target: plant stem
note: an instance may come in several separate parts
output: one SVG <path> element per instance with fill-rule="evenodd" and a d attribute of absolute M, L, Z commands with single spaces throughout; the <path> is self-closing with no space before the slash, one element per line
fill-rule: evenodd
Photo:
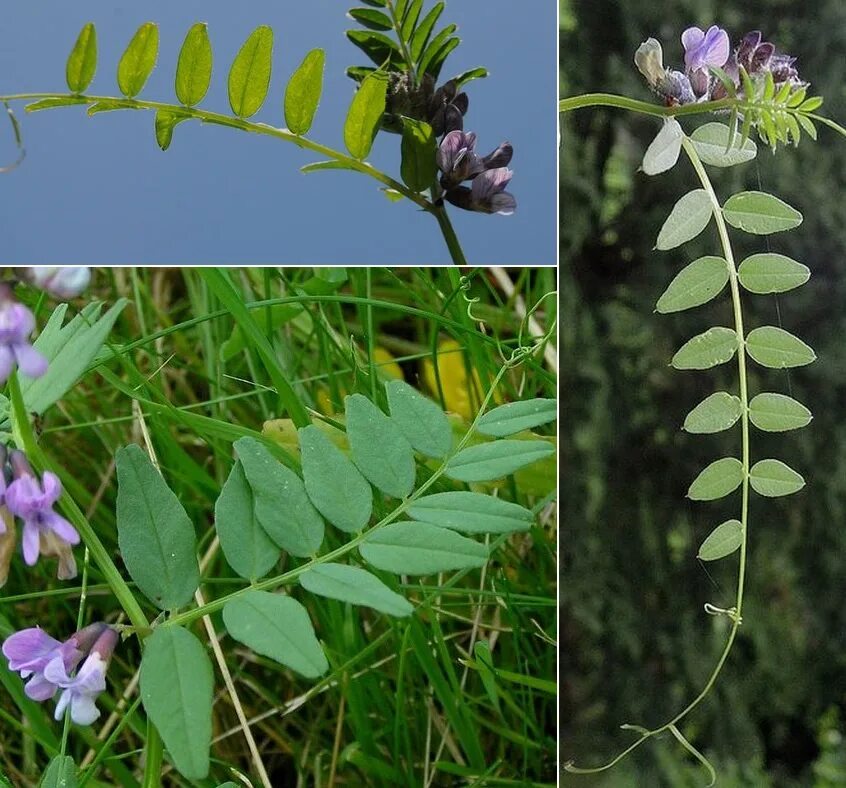
<path fill-rule="evenodd" d="M 712 112 L 724 109 L 729 109 L 739 102 L 735 99 L 728 98 L 719 100 L 682 105 L 664 106 L 609 93 L 591 93 L 559 100 L 559 112 L 563 113 L 578 109 L 597 106 L 602 106 L 625 109 L 638 113 L 661 117 L 691 115 Z"/>
<path fill-rule="evenodd" d="M 406 64 L 408 73 L 411 79 L 412 87 L 416 86 L 417 82 L 417 77 L 412 56 L 407 43 L 404 38 L 402 32 L 402 20 L 397 16 L 394 0 L 386 0 L 387 8 L 397 36 L 401 52 Z"/>
<path fill-rule="evenodd" d="M 727 263 L 737 343 L 737 354 L 739 385 L 739 398 L 741 402 L 741 428 L 743 477 L 741 489 L 741 522 L 742 528 L 735 609 L 728 638 L 717 663 L 703 688 L 696 697 L 668 722 L 652 730 L 641 730 L 641 737 L 606 764 L 593 768 L 581 768 L 565 763 L 565 770 L 574 773 L 595 773 L 609 769 L 650 738 L 666 731 L 670 731 L 679 738 L 675 726 L 701 703 L 711 690 L 723 668 L 735 641 L 741 622 L 747 559 L 747 536 L 749 493 L 750 439 L 745 340 L 739 285 L 736 266 L 728 232 L 721 206 L 702 162 L 689 138 L 685 135 L 681 143 L 700 181 L 710 200 L 724 256 Z"/>
<path fill-rule="evenodd" d="M 235 128 L 245 131 L 274 137 L 289 142 L 343 164 L 346 168 L 365 174 L 401 194 L 429 213 L 433 210 L 432 204 L 424 197 L 369 164 L 287 130 L 262 123 L 256 123 L 237 117 L 176 104 L 110 96 L 95 96 L 79 94 L 45 93 L 24 93 L 0 97 L 0 101 L 35 100 L 53 99 L 74 101 L 70 106 L 93 105 L 101 102 L 111 110 L 128 109 L 143 109 L 168 112 L 183 117 Z"/>
<path fill-rule="evenodd" d="M 67 492 L 63 492 L 59 502 L 65 514 L 79 533 L 92 556 L 133 626 L 140 631 L 149 630 L 149 621 L 104 546 L 83 514 Z M 22 448 L 32 463 L 41 470 L 49 470 L 51 466 L 46 456 L 36 442 L 16 373 L 11 374 L 8 384 L 13 416 L 12 428 L 16 443 Z"/>
<path fill-rule="evenodd" d="M 450 220 L 444 205 L 440 204 L 433 207 L 432 212 L 437 220 L 447 246 L 454 264 L 458 266 L 467 266 L 468 264 L 456 234 Z"/>

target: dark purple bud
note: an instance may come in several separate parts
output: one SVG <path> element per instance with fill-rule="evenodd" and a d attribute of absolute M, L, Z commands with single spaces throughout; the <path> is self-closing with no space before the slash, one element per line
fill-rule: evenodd
<path fill-rule="evenodd" d="M 502 143 L 493 151 L 488 155 L 482 158 L 482 163 L 485 169 L 493 169 L 501 167 L 506 167 L 511 161 L 513 154 L 513 148 L 510 142 L 507 141 Z"/>

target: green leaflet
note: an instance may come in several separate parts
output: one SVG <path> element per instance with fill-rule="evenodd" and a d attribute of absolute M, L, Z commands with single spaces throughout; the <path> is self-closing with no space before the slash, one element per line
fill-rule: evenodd
<path fill-rule="evenodd" d="M 743 540 L 743 527 L 740 521 L 733 519 L 727 521 L 716 527 L 700 546 L 697 557 L 704 561 L 712 561 L 728 556 L 739 548 Z"/>
<path fill-rule="evenodd" d="M 324 522 L 309 500 L 304 483 L 295 473 L 278 461 L 262 443 L 252 437 L 243 437 L 236 441 L 233 447 L 243 467 L 244 475 L 252 490 L 254 513 L 257 522 L 270 538 L 285 551 L 297 557 L 307 557 L 313 555 L 321 545 L 324 535 Z"/>
<path fill-rule="evenodd" d="M 322 94 L 325 54 L 323 49 L 313 49 L 305 57 L 290 79 L 286 88 L 284 100 L 284 112 L 287 128 L 295 134 L 304 136 L 311 127 Z"/>
<path fill-rule="evenodd" d="M 778 432 L 791 430 L 804 427 L 813 419 L 811 413 L 803 404 L 788 396 L 776 393 L 761 393 L 754 397 L 749 404 L 749 414 L 751 422 L 759 429 L 771 432 Z"/>
<path fill-rule="evenodd" d="M 802 285 L 810 279 L 810 270 L 804 265 L 784 255 L 772 253 L 753 254 L 743 261 L 738 270 L 739 281 L 748 292 L 759 294 L 765 294 L 785 292 Z"/>
<path fill-rule="evenodd" d="M 255 590 L 250 590 L 228 602 L 223 609 L 223 620 L 231 636 L 253 650 L 278 662 L 308 678 L 316 678 L 325 673 L 329 666 L 322 649 L 316 637 L 307 612 L 300 603 L 288 596 Z"/>
<path fill-rule="evenodd" d="M 723 213 L 726 221 L 733 226 L 752 234 L 769 234 L 794 228 L 800 225 L 803 217 L 801 213 L 778 198 L 760 191 L 746 191 L 731 196 L 723 207 Z"/>
<path fill-rule="evenodd" d="M 759 494 L 766 497 L 779 497 L 789 495 L 798 491 L 806 485 L 802 476 L 784 463 L 775 459 L 764 459 L 754 464 L 750 470 L 750 486 Z"/>
<path fill-rule="evenodd" d="M 380 32 L 352 30 L 346 32 L 347 39 L 368 56 L 372 62 L 381 67 L 388 63 L 401 69 L 403 63 L 402 56 L 397 45 L 392 39 Z"/>
<path fill-rule="evenodd" d="M 710 200 L 704 189 L 696 189 L 686 194 L 677 201 L 660 231 L 656 243 L 657 250 L 668 250 L 676 247 L 694 238 L 702 232 L 711 220 L 712 214 L 712 208 Z"/>
<path fill-rule="evenodd" d="M 386 106 L 387 76 L 379 72 L 375 72 L 365 78 L 354 96 L 344 126 L 344 142 L 350 154 L 356 159 L 363 160 L 369 154 Z"/>
<path fill-rule="evenodd" d="M 731 493 L 739 487 L 743 480 L 744 472 L 742 463 L 737 458 L 722 458 L 712 463 L 702 470 L 690 486 L 687 495 L 690 499 L 703 501 L 719 499 Z"/>
<path fill-rule="evenodd" d="M 281 551 L 258 521 L 254 496 L 240 461 L 234 464 L 215 504 L 215 526 L 225 558 L 238 575 L 250 581 L 263 577 L 277 563 Z"/>
<path fill-rule="evenodd" d="M 76 775 L 76 767 L 73 760 L 70 756 L 57 755 L 52 758 L 39 783 L 39 788 L 77 788 L 78 783 Z"/>
<path fill-rule="evenodd" d="M 144 642 L 140 671 L 140 693 L 145 711 L 157 728 L 177 770 L 188 780 L 201 780 L 208 775 L 212 724 L 213 673 L 211 663 L 204 647 L 194 635 L 179 625 L 158 626 Z"/>
<path fill-rule="evenodd" d="M 556 447 L 547 441 L 497 440 L 463 449 L 448 461 L 445 472 L 449 478 L 467 482 L 491 481 L 508 475 L 523 467 L 554 453 Z"/>
<path fill-rule="evenodd" d="M 437 404 L 403 381 L 394 380 L 386 382 L 385 386 L 391 417 L 414 449 L 422 454 L 431 457 L 442 458 L 449 453 L 452 443 L 452 430 L 447 416 Z"/>
<path fill-rule="evenodd" d="M 771 326 L 764 326 L 753 330 L 748 333 L 746 340 L 746 349 L 750 356 L 762 366 L 779 369 L 798 367 L 812 363 L 816 358 L 815 351 L 801 340 L 783 329 Z"/>
<path fill-rule="evenodd" d="M 711 122 L 698 127 L 691 136 L 694 147 L 701 160 L 706 164 L 718 167 L 728 167 L 747 162 L 755 158 L 757 154 L 757 146 L 751 138 L 746 138 L 741 145 L 742 135 L 736 132 L 729 146 L 730 132 L 729 127 L 723 123 Z"/>
<path fill-rule="evenodd" d="M 362 557 L 375 568 L 399 574 L 424 575 L 445 571 L 484 566 L 488 559 L 488 550 L 486 546 L 447 529 L 420 522 L 397 522 L 385 526 L 368 534 L 359 548 Z"/>
<path fill-rule="evenodd" d="M 154 125 L 156 140 L 161 150 L 164 151 L 168 149 L 172 141 L 174 127 L 183 121 L 188 120 L 188 116 L 180 115 L 162 110 L 158 110 L 155 115 Z"/>
<path fill-rule="evenodd" d="M 369 482 L 386 494 L 401 499 L 407 497 L 413 490 L 416 472 L 413 450 L 396 423 L 361 393 L 345 397 L 346 430 L 354 463 Z"/>
<path fill-rule="evenodd" d="M 481 493 L 460 491 L 431 494 L 415 500 L 407 511 L 412 518 L 434 525 L 468 533 L 507 533 L 528 530 L 534 521 L 533 513 L 522 506 Z"/>
<path fill-rule="evenodd" d="M 118 543 L 127 570 L 142 592 L 161 610 L 172 610 L 189 603 L 199 584 L 199 570 L 197 561 L 194 527 L 180 502 L 139 445 L 131 444 L 118 450 L 115 455 L 118 485 L 116 508 Z"/>
<path fill-rule="evenodd" d="M 230 106 L 234 114 L 242 118 L 248 118 L 258 112 L 265 100 L 270 82 L 272 66 L 273 33 L 270 27 L 262 25 L 253 30 L 240 49 L 231 66 L 228 78 L 228 94 Z"/>
<path fill-rule="evenodd" d="M 158 53 L 159 39 L 158 26 L 154 23 L 148 22 L 141 25 L 136 32 L 119 61 L 117 77 L 120 90 L 128 98 L 133 98 L 141 92 L 155 66 Z"/>
<path fill-rule="evenodd" d="M 107 339 L 115 322 L 129 301 L 120 298 L 106 313 L 101 316 L 102 303 L 92 303 L 85 306 L 80 313 L 62 327 L 62 322 L 67 310 L 67 304 L 63 304 L 54 309 L 46 325 L 33 345 L 50 363 L 46 373 L 36 380 L 20 375 L 21 389 L 28 412 L 42 414 L 69 391 L 85 371 Z"/>
<path fill-rule="evenodd" d="M 727 362 L 733 357 L 737 349 L 737 336 L 735 330 L 724 327 L 713 327 L 691 339 L 680 348 L 673 357 L 671 363 L 674 368 L 682 370 L 703 370 Z"/>
<path fill-rule="evenodd" d="M 393 591 L 374 575 L 361 568 L 335 563 L 322 563 L 316 565 L 300 576 L 299 581 L 303 588 L 318 595 L 357 605 L 369 607 L 392 616 L 403 617 L 410 615 L 415 608 L 402 596 Z"/>
<path fill-rule="evenodd" d="M 324 517 L 337 527 L 346 532 L 355 532 L 364 528 L 369 521 L 372 509 L 372 490 L 355 465 L 314 424 L 298 430 L 305 487 L 311 501 Z"/>
<path fill-rule="evenodd" d="M 707 397 L 694 408 L 687 416 L 683 426 L 684 430 L 691 433 L 706 434 L 720 432 L 733 426 L 742 414 L 743 407 L 739 398 L 726 392 L 715 392 Z"/>
<path fill-rule="evenodd" d="M 97 43 L 96 30 L 94 24 L 89 22 L 82 28 L 66 63 L 66 81 L 71 93 L 83 93 L 92 81 L 95 74 L 97 62 Z"/>
<path fill-rule="evenodd" d="M 495 437 L 503 437 L 512 435 L 556 420 L 557 416 L 557 403 L 556 399 L 536 398 L 504 404 L 497 407 L 481 416 L 477 423 L 477 431 L 482 434 Z"/>
<path fill-rule="evenodd" d="M 431 126 L 427 123 L 409 118 L 402 118 L 401 160 L 401 176 L 406 185 L 413 191 L 422 192 L 434 184 L 437 173 L 436 157 L 437 147 L 437 142 Z"/>
<path fill-rule="evenodd" d="M 656 311 L 663 314 L 677 312 L 704 304 L 712 299 L 722 291 L 728 281 L 729 274 L 727 260 L 714 256 L 705 256 L 694 261 L 679 272 L 659 299 L 656 305 Z"/>
<path fill-rule="evenodd" d="M 684 133 L 679 123 L 673 118 L 664 119 L 662 127 L 647 149 L 643 158 L 642 165 L 643 172 L 648 175 L 656 175 L 671 169 L 676 163 L 679 157 Z"/>
<path fill-rule="evenodd" d="M 348 15 L 368 29 L 380 31 L 389 31 L 393 29 L 393 24 L 390 18 L 384 13 L 374 9 L 354 8 L 349 10 Z"/>
<path fill-rule="evenodd" d="M 175 82 L 175 90 L 178 100 L 186 106 L 193 106 L 199 104 L 207 93 L 211 81 L 213 56 L 206 23 L 197 23 L 190 28 L 185 38 L 179 54 Z"/>
<path fill-rule="evenodd" d="M 425 49 L 431 35 L 433 29 L 445 7 L 445 3 L 439 0 L 424 17 L 417 26 L 412 37 L 410 48 L 412 59 L 417 62 Z"/>

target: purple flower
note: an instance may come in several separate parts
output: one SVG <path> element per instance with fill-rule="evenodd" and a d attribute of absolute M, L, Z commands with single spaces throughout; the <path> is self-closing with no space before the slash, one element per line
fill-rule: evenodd
<path fill-rule="evenodd" d="M 442 187 L 447 193 L 458 188 L 463 181 L 470 180 L 476 181 L 487 172 L 505 168 L 513 156 L 513 146 L 508 142 L 503 142 L 491 153 L 481 158 L 475 152 L 476 134 L 454 131 L 446 135 L 439 148 L 437 155 L 437 164 L 442 173 L 440 181 Z M 456 201 L 450 200 L 453 204 L 460 205 Z M 512 173 L 508 170 L 510 179 Z"/>
<path fill-rule="evenodd" d="M 476 134 L 472 132 L 466 133 L 458 129 L 450 132 L 445 136 L 438 149 L 436 156 L 437 167 L 443 172 L 440 181 L 442 186 L 446 191 L 464 181 L 473 178 L 485 169 L 480 157 L 475 153 Z"/>
<path fill-rule="evenodd" d="M 53 511 L 53 506 L 61 494 L 61 482 L 56 475 L 48 471 L 44 472 L 40 483 L 33 474 L 26 459 L 21 452 L 15 451 L 11 453 L 11 461 L 16 477 L 9 485 L 5 494 L 5 502 L 10 512 L 23 520 L 23 555 L 27 565 L 34 565 L 38 558 L 41 546 L 41 537 L 52 533 L 65 543 L 72 545 L 78 544 L 80 540 L 78 532 L 68 521 Z"/>
<path fill-rule="evenodd" d="M 118 639 L 117 632 L 109 627 L 105 627 L 101 632 L 84 662 L 75 676 L 71 677 L 63 661 L 57 658 L 49 662 L 44 669 L 45 678 L 62 689 L 53 718 L 60 720 L 69 705 L 71 718 L 78 725 L 89 725 L 99 717 L 100 713 L 95 704 L 96 697 L 106 689 L 105 676 L 109 659 Z"/>
<path fill-rule="evenodd" d="M 60 267 L 37 266 L 18 269 L 23 280 L 55 297 L 63 299 L 69 299 L 79 295 L 86 289 L 90 281 L 91 273 L 89 267 Z"/>
<path fill-rule="evenodd" d="M 22 372 L 30 377 L 39 377 L 45 373 L 48 365 L 47 360 L 31 346 L 29 338 L 35 327 L 35 319 L 28 308 L 14 300 L 9 285 L 2 283 L 0 287 L 0 383 L 6 382 L 16 363 Z"/>
<path fill-rule="evenodd" d="M 5 640 L 2 647 L 2 652 L 9 662 L 9 670 L 20 672 L 22 679 L 30 678 L 25 687 L 25 694 L 35 701 L 43 701 L 53 697 L 58 686 L 44 675 L 45 669 L 50 662 L 57 661 L 67 670 L 72 670 L 84 654 L 78 648 L 78 642 L 75 635 L 63 643 L 56 640 L 37 626 L 14 633 Z"/>
<path fill-rule="evenodd" d="M 690 27 L 683 32 L 681 38 L 685 51 L 685 66 L 688 73 L 699 70 L 707 71 L 709 67 L 722 68 L 728 60 L 730 51 L 730 44 L 727 32 L 714 24 L 705 32 L 697 27 Z"/>
<path fill-rule="evenodd" d="M 494 169 L 486 170 L 473 179 L 471 187 L 460 186 L 446 192 L 445 197 L 451 203 L 466 210 L 488 213 L 496 213 L 506 215 L 512 214 L 516 209 L 516 198 L 505 190 L 513 175 L 512 171 L 506 167 L 500 167 Z"/>

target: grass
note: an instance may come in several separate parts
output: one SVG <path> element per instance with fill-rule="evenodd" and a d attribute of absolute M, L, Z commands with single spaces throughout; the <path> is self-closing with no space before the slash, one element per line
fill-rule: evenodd
<path fill-rule="evenodd" d="M 200 591 L 205 602 L 244 585 L 222 558 L 213 531 L 214 502 L 232 464 L 232 442 L 243 435 L 270 435 L 281 461 L 297 469 L 298 457 L 286 441 L 296 425 L 320 419 L 336 423 L 345 393 L 361 392 L 383 403 L 381 380 L 397 374 L 445 405 L 459 431 L 472 419 L 488 385 L 518 341 L 527 305 L 541 304 L 533 319 L 546 331 L 554 322 L 555 270 L 474 269 L 462 276 L 454 269 L 99 269 L 92 292 L 110 304 L 121 296 L 131 299 L 107 346 L 73 390 L 37 424 L 40 447 L 119 568 L 114 510 L 116 489 L 113 458 L 116 448 L 134 441 L 151 450 L 197 530 L 203 580 Z M 410 619 L 398 619 L 311 595 L 306 603 L 332 668 L 319 682 L 310 681 L 228 639 L 219 612 L 190 627 L 208 646 L 216 670 L 212 775 L 198 784 L 353 786 L 544 785 L 555 781 L 556 550 L 555 462 L 540 462 L 499 483 L 499 495 L 534 509 L 537 523 L 526 533 L 492 539 L 493 557 L 484 569 L 410 579 L 399 586 L 417 609 Z M 141 786 L 149 731 L 138 696 L 139 643 L 130 633 L 114 653 L 100 719 L 88 729 L 52 721 L 52 705 L 27 701 L 19 678 L 0 666 L 0 767 L 14 786 L 36 785 L 52 755 L 64 751 L 80 766 L 79 785 Z M 55 563 L 43 559 L 31 570 L 17 557 L 0 601 L 0 635 L 38 623 L 58 636 L 92 620 L 126 624 L 112 589 L 94 561 L 78 548 L 79 578 L 65 583 L 55 580 Z M 495 400 L 556 396 L 554 348 L 504 375 Z M 164 755 L 161 785 L 187 786 Z M 136 592 L 148 620 L 159 612 Z M 327 528 L 326 550 L 342 542 Z M 39 304 L 39 325 L 47 319 L 50 304 Z M 283 555 L 281 571 L 297 565 Z"/>

